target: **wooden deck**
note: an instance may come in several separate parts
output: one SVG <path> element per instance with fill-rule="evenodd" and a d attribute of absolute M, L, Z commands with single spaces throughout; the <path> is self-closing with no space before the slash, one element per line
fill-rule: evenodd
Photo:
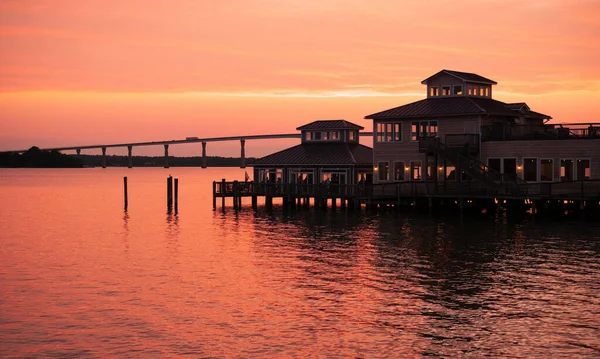
<path fill-rule="evenodd" d="M 411 181 L 380 184 L 360 185 L 260 183 L 237 181 L 224 181 L 218 182 L 213 182 L 213 207 L 216 207 L 216 199 L 230 197 L 234 199 L 234 207 L 241 206 L 241 197 L 251 197 L 255 206 L 257 197 L 265 197 L 267 203 L 274 198 L 283 198 L 284 202 L 297 199 L 313 199 L 317 201 L 335 200 L 339 199 L 344 207 L 346 202 L 356 204 L 397 203 L 408 200 L 422 198 L 479 199 L 547 200 L 568 201 L 583 201 L 600 202 L 600 180 L 577 181 L 573 182 L 529 183 L 511 187 L 509 191 L 501 186 L 493 189 L 481 182 L 437 182 Z"/>

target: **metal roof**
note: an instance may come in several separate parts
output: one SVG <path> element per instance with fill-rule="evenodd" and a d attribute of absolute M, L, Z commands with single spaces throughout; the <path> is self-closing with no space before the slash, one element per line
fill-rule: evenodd
<path fill-rule="evenodd" d="M 516 116 L 516 111 L 509 108 L 506 103 L 492 99 L 486 98 L 463 96 L 456 96 L 452 97 L 436 97 L 428 98 L 401 106 L 376 113 L 366 116 L 365 119 L 394 119 L 411 118 L 434 117 L 442 117 L 472 115 L 487 115 Z M 534 111 L 526 111 L 526 115 L 530 113 L 534 114 Z M 543 114 L 535 113 L 549 118 L 551 117 Z"/>
<path fill-rule="evenodd" d="M 444 69 L 439 72 L 429 77 L 421 82 L 422 84 L 426 84 L 429 80 L 443 73 L 453 76 L 467 82 L 490 84 L 494 85 L 498 83 L 497 82 L 474 73 L 463 72 L 451 70 Z"/>
<path fill-rule="evenodd" d="M 298 127 L 297 130 L 341 130 L 346 129 L 357 130 L 361 130 L 365 128 L 356 124 L 343 120 L 318 120 L 302 126 Z"/>
<path fill-rule="evenodd" d="M 372 165 L 373 161 L 373 152 L 372 148 L 359 144 L 341 143 L 304 143 L 275 153 L 258 159 L 253 162 L 253 166 L 276 165 Z"/>

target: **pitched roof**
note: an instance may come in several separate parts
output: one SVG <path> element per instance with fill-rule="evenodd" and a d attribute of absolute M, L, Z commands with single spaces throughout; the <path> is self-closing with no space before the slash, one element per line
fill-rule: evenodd
<path fill-rule="evenodd" d="M 336 130 L 349 129 L 360 130 L 364 129 L 363 127 L 344 120 L 318 120 L 302 126 L 298 127 L 297 130 L 324 130 L 322 129 Z"/>
<path fill-rule="evenodd" d="M 521 102 L 517 103 L 507 103 L 506 106 L 512 110 L 520 110 L 522 109 L 529 110 L 529 109 L 528 105 L 524 102 Z"/>
<path fill-rule="evenodd" d="M 409 118 L 462 116 L 465 115 L 489 115 L 510 116 L 515 117 L 519 112 L 510 108 L 509 104 L 489 98 L 484 98 L 464 96 L 455 96 L 451 97 L 434 97 L 425 99 L 405 105 L 390 109 L 366 116 L 365 119 L 396 119 Z M 552 117 L 532 111 L 524 111 L 526 117 L 542 116 L 541 118 L 550 118 Z"/>
<path fill-rule="evenodd" d="M 421 82 L 422 84 L 426 84 L 429 80 L 443 73 L 453 76 L 467 82 L 481 83 L 486 84 L 491 84 L 495 85 L 497 82 L 479 75 L 472 73 L 463 72 L 451 70 L 444 69 L 439 72 L 429 77 Z"/>
<path fill-rule="evenodd" d="M 372 165 L 373 157 L 373 152 L 372 148 L 359 144 L 337 143 L 328 143 L 304 143 L 275 153 L 258 159 L 253 162 L 253 166 L 270 165 Z"/>

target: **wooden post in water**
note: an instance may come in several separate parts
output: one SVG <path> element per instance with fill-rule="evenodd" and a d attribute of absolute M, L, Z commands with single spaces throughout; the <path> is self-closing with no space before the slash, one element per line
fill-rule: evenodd
<path fill-rule="evenodd" d="M 124 210 L 127 210 L 128 208 L 128 188 L 127 179 L 126 175 L 123 179 L 124 187 Z"/>
<path fill-rule="evenodd" d="M 234 180 L 233 185 L 233 205 L 234 209 L 238 209 L 238 195 L 239 197 L 238 188 L 238 181 L 236 180 Z"/>
<path fill-rule="evenodd" d="M 216 181 L 213 181 L 213 209 L 216 209 Z"/>
<path fill-rule="evenodd" d="M 173 180 L 172 176 L 169 176 L 167 179 L 167 204 L 168 210 L 171 210 L 173 203 L 173 196 L 172 198 L 173 191 L 172 193 L 173 185 Z"/>
<path fill-rule="evenodd" d="M 179 184 L 178 178 L 175 178 L 174 181 L 174 205 L 175 211 L 177 214 L 178 210 L 178 182 Z"/>
<path fill-rule="evenodd" d="M 221 183 L 221 187 L 222 205 L 222 209 L 226 208 L 225 207 L 225 201 L 226 183 L 225 185 L 226 180 L 223 178 Z"/>

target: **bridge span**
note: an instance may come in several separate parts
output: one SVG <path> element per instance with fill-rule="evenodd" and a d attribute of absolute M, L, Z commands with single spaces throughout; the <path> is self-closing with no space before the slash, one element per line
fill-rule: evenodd
<path fill-rule="evenodd" d="M 102 168 L 106 168 L 106 152 L 107 148 L 124 147 L 128 148 L 128 167 L 133 168 L 132 152 L 133 147 L 144 146 L 164 146 L 164 167 L 169 168 L 168 158 L 168 154 L 169 145 L 185 144 L 202 142 L 202 168 L 206 168 L 206 146 L 208 142 L 240 141 L 241 150 L 240 155 L 241 159 L 240 168 L 246 168 L 245 157 L 245 140 L 252 140 L 285 139 L 300 139 L 302 134 L 296 133 L 294 134 L 277 134 L 255 135 L 239 136 L 211 137 L 205 138 L 191 137 L 181 140 L 171 140 L 159 141 L 139 142 L 112 144 L 88 145 L 47 148 L 41 148 L 42 151 L 64 151 L 75 150 L 78 156 L 81 154 L 81 150 L 88 149 L 101 149 L 102 153 Z M 373 132 L 359 132 L 359 136 L 373 136 Z M 23 153 L 28 150 L 18 150 L 16 151 L 5 151 L 15 153 Z"/>

